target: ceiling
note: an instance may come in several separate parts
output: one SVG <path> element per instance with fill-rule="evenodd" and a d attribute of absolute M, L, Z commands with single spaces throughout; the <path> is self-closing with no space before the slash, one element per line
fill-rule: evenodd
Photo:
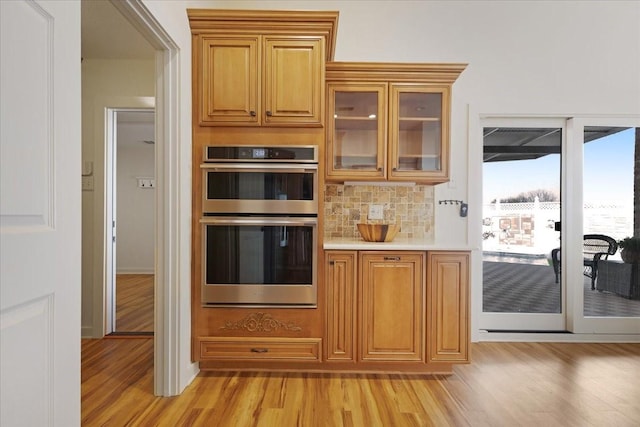
<path fill-rule="evenodd" d="M 81 0 L 81 54 L 83 59 L 154 59 L 155 51 L 142 35 L 128 22 L 109 0 Z"/>
<path fill-rule="evenodd" d="M 484 151 L 483 162 L 490 162 L 535 159 L 550 154 L 560 154 L 562 134 L 561 128 L 520 128 L 516 127 L 510 128 L 486 127 L 483 131 L 483 147 Z M 585 143 L 622 131 L 627 128 L 615 127 L 596 127 L 592 126 L 584 129 L 584 139 Z"/>
<path fill-rule="evenodd" d="M 153 110 L 119 110 L 116 115 L 117 125 L 117 140 L 118 148 L 140 147 L 146 145 L 153 145 L 155 142 L 155 127 L 154 125 L 155 115 Z"/>

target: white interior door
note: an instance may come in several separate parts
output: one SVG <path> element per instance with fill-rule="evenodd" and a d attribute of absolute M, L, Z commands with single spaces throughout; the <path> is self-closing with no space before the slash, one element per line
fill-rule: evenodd
<path fill-rule="evenodd" d="M 0 147 L 0 230 L 1 234 L 0 297 L 0 370 L 0 425 L 71 426 L 80 424 L 80 291 L 81 165 L 80 125 L 81 121 L 80 66 L 80 2 L 20 1 L 0 1 L 0 58 L 1 68 Z"/>
<path fill-rule="evenodd" d="M 117 167 L 117 118 L 118 110 L 109 108 L 107 111 L 107 121 L 105 125 L 106 131 L 106 146 L 105 197 L 106 202 L 105 207 L 105 230 L 106 234 L 105 243 L 105 312 L 106 318 L 105 331 L 105 335 L 113 333 L 116 329 L 116 272 L 117 208 L 117 177 L 116 173 Z"/>

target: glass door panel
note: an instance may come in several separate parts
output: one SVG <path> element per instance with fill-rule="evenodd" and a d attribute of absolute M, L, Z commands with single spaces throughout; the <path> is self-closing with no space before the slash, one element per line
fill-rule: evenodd
<path fill-rule="evenodd" d="M 398 96 L 398 112 L 397 157 L 393 171 L 438 171 L 442 169 L 442 114 L 443 97 L 442 93 L 417 92 L 411 92 L 399 91 Z"/>
<path fill-rule="evenodd" d="M 386 140 L 384 135 L 386 119 L 385 109 L 386 101 L 386 85 L 350 85 L 329 85 L 329 98 L 330 106 L 328 151 L 327 156 L 329 162 L 327 166 L 329 176 L 346 176 L 353 175 L 384 176 L 383 166 L 385 161 L 384 146 Z"/>
<path fill-rule="evenodd" d="M 483 131 L 483 204 L 482 237 L 483 248 L 482 329 L 493 330 L 518 330 L 539 331 L 564 329 L 564 305 L 562 271 L 552 260 L 551 253 L 560 253 L 561 185 L 561 156 L 563 140 L 563 124 L 555 126 L 534 125 L 534 122 L 524 122 L 527 126 L 519 127 L 517 122 L 488 126 L 491 122 L 485 121 Z"/>
<path fill-rule="evenodd" d="M 638 264 L 628 264 L 622 261 L 619 248 L 615 244 L 625 237 L 638 235 L 638 225 L 634 226 L 634 185 L 640 190 L 638 170 L 634 176 L 634 163 L 638 157 L 638 142 L 636 138 L 636 129 L 632 127 L 584 126 L 583 232 L 584 236 L 583 255 L 583 311 L 585 317 L 640 317 L 640 273 Z"/>

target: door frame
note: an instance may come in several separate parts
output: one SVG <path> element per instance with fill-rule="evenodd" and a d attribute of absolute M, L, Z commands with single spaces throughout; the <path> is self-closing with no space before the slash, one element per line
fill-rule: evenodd
<path fill-rule="evenodd" d="M 118 154 L 117 141 L 117 134 L 118 128 L 117 117 L 119 113 L 132 112 L 149 112 L 155 114 L 155 97 L 136 97 L 130 99 L 128 107 L 107 108 L 106 113 L 105 136 L 106 134 L 105 175 L 105 263 L 104 267 L 105 281 L 105 317 L 104 336 L 116 332 L 116 260 L 117 218 L 117 158 Z M 154 205 L 154 210 L 158 207 Z"/>
<path fill-rule="evenodd" d="M 198 364 L 190 362 L 188 354 L 190 350 L 190 297 L 180 292 L 181 266 L 188 271 L 190 253 L 183 255 L 179 249 L 187 247 L 190 236 L 180 232 L 182 223 L 189 223 L 190 218 L 182 218 L 181 210 L 180 176 L 190 176 L 181 172 L 180 111 L 180 48 L 140 0 L 110 0 L 113 4 L 133 26 L 156 50 L 156 152 L 155 156 L 156 170 L 156 235 L 154 347 L 154 393 L 159 396 L 179 395 L 198 373 Z"/>
<path fill-rule="evenodd" d="M 567 255 L 566 274 L 562 275 L 566 304 L 566 332 L 488 332 L 480 328 L 482 313 L 482 214 L 480 209 L 470 210 L 468 225 L 469 243 L 472 249 L 471 266 L 472 289 L 471 312 L 471 337 L 473 342 L 486 341 L 589 342 L 640 342 L 640 323 L 623 318 L 584 318 L 584 298 L 581 288 L 576 287 L 571 291 L 567 290 L 566 282 L 573 283 L 577 280 L 582 280 L 582 260 L 579 252 L 566 250 Z M 579 215 L 579 220 L 566 218 L 571 210 L 569 206 L 582 206 L 583 127 L 601 124 L 626 127 L 639 126 L 640 116 L 636 115 L 593 116 L 559 116 L 550 118 L 566 120 L 566 134 L 562 154 L 562 173 L 566 178 L 560 187 L 563 194 L 561 220 L 563 224 L 561 237 L 565 247 L 582 247 L 583 217 Z M 472 206 L 482 206 L 483 175 L 482 171 L 483 157 L 483 120 L 491 118 L 548 118 L 548 116 L 532 115 L 483 114 L 478 112 L 474 106 L 467 104 L 468 129 L 469 175 L 471 179 L 469 185 L 469 199 Z M 618 332 L 626 328 L 627 332 Z"/>

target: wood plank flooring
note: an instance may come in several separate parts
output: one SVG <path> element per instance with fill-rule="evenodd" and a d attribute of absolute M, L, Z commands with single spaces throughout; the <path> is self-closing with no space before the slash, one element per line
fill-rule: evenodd
<path fill-rule="evenodd" d="M 341 426 L 581 426 L 640 426 L 640 344 L 516 343 L 472 343 L 472 364 L 456 366 L 452 376 L 430 376 L 398 375 L 202 372 L 179 397 L 163 398 L 153 396 L 153 339 L 82 340 L 82 425 L 89 426 Z"/>
<path fill-rule="evenodd" d="M 154 332 L 154 274 L 116 274 L 116 320 L 115 331 L 120 333 L 125 332 Z"/>

